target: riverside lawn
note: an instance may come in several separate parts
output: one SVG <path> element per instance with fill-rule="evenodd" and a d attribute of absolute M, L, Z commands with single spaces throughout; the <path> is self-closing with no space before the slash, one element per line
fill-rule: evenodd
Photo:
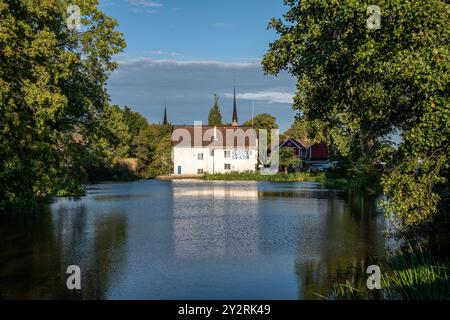
<path fill-rule="evenodd" d="M 243 181 L 260 181 L 283 182 L 314 182 L 321 183 L 328 188 L 346 190 L 365 190 L 371 193 L 375 193 L 379 191 L 379 183 L 378 179 L 365 179 L 365 177 L 358 175 L 353 175 L 343 176 L 331 173 L 308 173 L 304 172 L 288 173 L 278 173 L 274 175 L 264 175 L 258 172 L 242 172 L 244 173 L 230 172 L 232 173 L 220 174 L 206 174 L 203 176 L 203 180 Z"/>

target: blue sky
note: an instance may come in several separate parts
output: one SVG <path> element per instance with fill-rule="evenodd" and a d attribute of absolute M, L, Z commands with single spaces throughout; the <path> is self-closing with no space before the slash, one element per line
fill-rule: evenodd
<path fill-rule="evenodd" d="M 241 123 L 251 117 L 251 106 L 254 101 L 256 114 L 266 112 L 275 115 L 282 130 L 288 128 L 295 114 L 291 108 L 291 100 L 295 90 L 295 80 L 286 74 L 275 77 L 264 76 L 260 66 L 260 60 L 268 48 L 268 44 L 276 38 L 275 32 L 266 30 L 267 22 L 273 17 L 280 17 L 286 9 L 281 0 L 157 0 L 102 0 L 101 9 L 118 20 L 120 31 L 124 33 L 127 46 L 124 52 L 116 57 L 119 62 L 119 68 L 111 76 L 108 87 L 112 102 L 121 105 L 127 105 L 146 116 L 152 122 L 162 121 L 163 108 L 166 103 L 170 121 L 175 124 L 192 124 L 194 120 L 207 121 L 207 114 L 213 102 L 213 94 L 217 92 L 224 122 L 231 121 L 231 95 L 235 82 L 238 94 L 238 110 Z"/>

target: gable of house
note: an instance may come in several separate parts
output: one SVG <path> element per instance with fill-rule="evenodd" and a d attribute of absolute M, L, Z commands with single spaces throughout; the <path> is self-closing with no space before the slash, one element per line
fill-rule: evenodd
<path fill-rule="evenodd" d="M 177 125 L 172 127 L 172 147 L 205 147 L 226 148 L 257 148 L 257 138 L 256 133 L 252 126 L 200 126 L 196 127 L 191 125 Z"/>
<path fill-rule="evenodd" d="M 290 148 L 294 149 L 296 155 L 303 158 L 307 156 L 307 151 L 308 153 L 309 146 L 308 142 L 297 139 L 291 138 L 287 138 L 280 144 L 278 148 Z"/>

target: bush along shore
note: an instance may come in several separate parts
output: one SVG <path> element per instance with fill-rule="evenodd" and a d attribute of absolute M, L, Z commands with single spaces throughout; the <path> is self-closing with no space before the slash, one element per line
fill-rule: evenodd
<path fill-rule="evenodd" d="M 326 187 L 331 189 L 346 190 L 364 190 L 369 193 L 380 193 L 381 189 L 379 185 L 379 173 L 370 173 L 363 171 L 355 171 L 344 174 L 337 172 L 333 172 L 309 173 L 305 172 L 287 173 L 279 173 L 271 175 L 265 175 L 258 172 L 246 172 L 242 173 L 234 172 L 222 174 L 205 174 L 202 178 L 205 180 L 219 180 L 230 181 L 234 180 L 239 181 L 260 181 L 283 182 L 314 182 L 321 183 Z"/>
<path fill-rule="evenodd" d="M 282 173 L 278 173 L 270 175 L 263 174 L 259 172 L 230 172 L 232 173 L 205 174 L 203 177 L 204 180 L 221 180 L 228 181 L 226 180 L 251 181 L 262 181 L 285 182 L 307 181 L 312 182 L 320 182 L 324 183 L 326 180 L 325 174 L 321 173 L 290 173 L 286 174 Z"/>

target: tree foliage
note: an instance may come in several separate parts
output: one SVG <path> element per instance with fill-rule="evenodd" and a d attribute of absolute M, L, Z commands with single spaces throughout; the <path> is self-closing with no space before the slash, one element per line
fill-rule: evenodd
<path fill-rule="evenodd" d="M 123 116 L 123 120 L 129 128 L 129 131 L 132 139 L 138 135 L 141 130 L 146 128 L 148 126 L 148 122 L 146 118 L 139 113 L 137 112 L 132 111 L 128 106 L 125 106 L 122 112 Z"/>
<path fill-rule="evenodd" d="M 214 104 L 212 108 L 210 109 L 208 117 L 208 125 L 213 126 L 218 126 L 222 125 L 222 117 L 218 103 L 219 98 L 218 97 L 217 95 L 214 95 Z"/>
<path fill-rule="evenodd" d="M 170 125 L 152 124 L 145 129 L 145 136 L 141 138 L 142 143 L 137 150 L 137 156 L 142 166 L 142 171 L 141 176 L 144 178 L 154 177 L 158 175 L 171 173 L 173 169 L 172 156 L 171 135 L 172 129 Z"/>
<path fill-rule="evenodd" d="M 448 12 L 449 6 L 444 0 L 381 0 L 376 3 L 381 8 L 381 29 L 370 29 L 366 26 L 368 1 L 343 0 L 284 0 L 289 9 L 283 19 L 273 19 L 269 25 L 280 35 L 271 45 L 263 60 L 264 71 L 273 75 L 285 69 L 298 78 L 297 89 L 294 106 L 315 129 L 316 134 L 324 136 L 329 143 L 339 142 L 341 150 L 353 157 L 371 159 L 380 147 L 385 147 L 386 136 L 401 131 L 402 141 L 392 161 L 393 170 L 385 174 L 382 182 L 388 199 L 386 206 L 387 214 L 395 214 L 402 231 L 417 236 L 425 236 L 431 241 L 444 235 L 429 230 L 435 230 L 436 222 L 449 224 L 448 204 L 449 198 L 448 185 L 450 145 L 449 140 L 450 111 L 449 106 L 449 60 L 450 26 Z"/>
<path fill-rule="evenodd" d="M 251 126 L 253 123 L 253 128 L 254 128 L 258 137 L 259 137 L 259 130 L 264 128 L 267 132 L 267 144 L 270 145 L 271 141 L 271 130 L 274 129 L 278 129 L 279 127 L 274 116 L 271 115 L 266 113 L 262 113 L 264 114 L 259 114 L 253 117 L 253 122 L 252 119 L 251 119 L 243 123 L 244 126 Z"/>
<path fill-rule="evenodd" d="M 83 147 L 75 137 L 87 135 L 96 119 L 102 112 L 108 98 L 104 87 L 108 74 L 117 66 L 110 58 L 125 47 L 122 35 L 116 30 L 117 22 L 100 11 L 95 0 L 75 0 L 70 2 L 79 6 L 82 14 L 81 31 L 69 30 L 66 24 L 68 1 L 48 0 L 7 1 L 0 0 L 0 186 L 0 207 L 36 198 L 44 198 L 55 193 L 62 188 L 75 186 L 81 172 L 80 159 Z"/>
<path fill-rule="evenodd" d="M 296 118 L 289 128 L 283 134 L 284 137 L 288 137 L 301 140 L 308 140 L 309 138 L 310 133 L 308 132 L 309 126 L 307 123 L 300 118 Z"/>
<path fill-rule="evenodd" d="M 295 168 L 299 167 L 300 163 L 300 159 L 299 158 L 296 154 L 294 148 L 284 147 L 286 148 L 281 148 L 279 152 L 280 166 L 282 168 L 284 168 L 284 172 L 286 173 L 288 172 L 288 168 Z"/>
<path fill-rule="evenodd" d="M 84 167 L 88 174 L 88 180 L 124 180 L 136 178 L 150 178 L 160 174 L 166 174 L 171 172 L 171 125 L 150 124 L 143 116 L 127 107 L 122 109 L 117 106 L 107 107 L 97 123 L 97 130 L 89 136 L 90 143 L 86 148 L 90 155 Z M 137 168 L 131 168 L 126 164 L 137 162 Z"/>

